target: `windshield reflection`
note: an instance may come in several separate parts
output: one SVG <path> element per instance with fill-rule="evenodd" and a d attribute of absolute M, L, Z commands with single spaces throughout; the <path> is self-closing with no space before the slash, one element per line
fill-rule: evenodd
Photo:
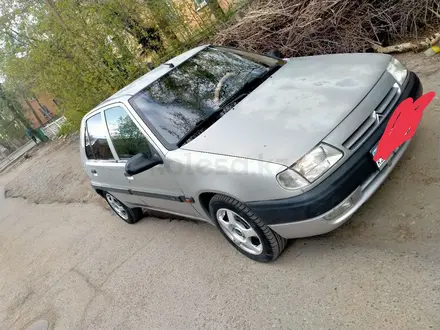
<path fill-rule="evenodd" d="M 240 90 L 245 83 L 254 77 L 259 76 L 268 70 L 268 64 L 257 62 L 231 52 L 211 48 L 207 48 L 174 69 L 134 96 L 130 102 L 138 113 L 163 141 L 170 145 L 175 144 L 201 120 L 219 108 L 220 104 Z"/>

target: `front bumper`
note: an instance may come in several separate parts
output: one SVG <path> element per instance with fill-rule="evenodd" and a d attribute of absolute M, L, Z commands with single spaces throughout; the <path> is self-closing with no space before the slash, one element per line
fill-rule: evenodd
<path fill-rule="evenodd" d="M 363 184 L 358 187 L 345 199 L 339 204 L 326 213 L 312 219 L 288 223 L 272 225 L 269 227 L 283 237 L 289 239 L 313 236 L 327 233 L 337 228 L 349 220 L 354 213 L 368 200 L 386 179 L 403 155 L 408 146 L 411 141 L 406 141 L 399 149 L 389 160 L 387 164 L 381 171 L 377 172 L 368 178 Z M 352 207 L 344 210 L 344 212 L 334 219 L 329 220 L 325 219 L 334 212 L 338 212 L 338 209 L 342 207 L 350 198 Z"/>
<path fill-rule="evenodd" d="M 408 145 L 409 141 L 401 146 L 395 154 L 391 156 L 387 164 L 382 170 L 378 170 L 371 156 L 370 151 L 378 142 L 385 130 L 388 121 L 393 111 L 391 111 L 388 117 L 370 137 L 358 149 L 355 153 L 327 178 L 316 187 L 300 195 L 285 199 L 247 202 L 248 207 L 271 228 L 285 238 L 293 238 L 317 235 L 331 231 L 341 225 L 350 218 L 353 213 L 375 192 L 391 171 L 402 156 Z M 397 104 L 410 97 L 416 99 L 422 95 L 422 86 L 419 79 L 414 73 L 410 72 L 407 81 Z M 346 209 L 331 220 L 325 220 L 336 213 L 341 206 Z M 348 209 L 344 203 L 348 198 L 352 203 Z"/>

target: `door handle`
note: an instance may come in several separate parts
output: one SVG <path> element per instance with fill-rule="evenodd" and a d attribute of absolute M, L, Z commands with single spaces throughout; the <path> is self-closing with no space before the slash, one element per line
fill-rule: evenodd
<path fill-rule="evenodd" d="M 92 169 L 91 172 L 94 176 L 97 176 L 97 171 L 94 169 Z"/>

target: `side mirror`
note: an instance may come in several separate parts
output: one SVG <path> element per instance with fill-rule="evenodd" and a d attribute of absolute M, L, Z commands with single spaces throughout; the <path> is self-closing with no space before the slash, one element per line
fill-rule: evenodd
<path fill-rule="evenodd" d="M 126 174 L 130 176 L 138 174 L 147 170 L 154 167 L 155 166 L 163 163 L 161 158 L 155 154 L 151 157 L 144 153 L 138 153 L 129 160 L 128 161 L 125 166 L 125 170 Z"/>

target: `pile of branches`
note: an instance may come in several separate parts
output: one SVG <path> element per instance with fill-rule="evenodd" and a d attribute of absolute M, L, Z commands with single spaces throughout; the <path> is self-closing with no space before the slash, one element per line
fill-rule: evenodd
<path fill-rule="evenodd" d="M 360 52 L 371 51 L 380 46 L 387 46 L 393 41 L 411 38 L 420 38 L 421 34 L 429 30 L 438 32 L 440 25 L 440 1 L 436 0 L 254 0 L 232 23 L 222 28 L 213 39 L 213 43 L 223 45 L 242 48 L 253 51 L 264 52 L 278 48 L 284 56 L 301 56 L 348 52 Z"/>

